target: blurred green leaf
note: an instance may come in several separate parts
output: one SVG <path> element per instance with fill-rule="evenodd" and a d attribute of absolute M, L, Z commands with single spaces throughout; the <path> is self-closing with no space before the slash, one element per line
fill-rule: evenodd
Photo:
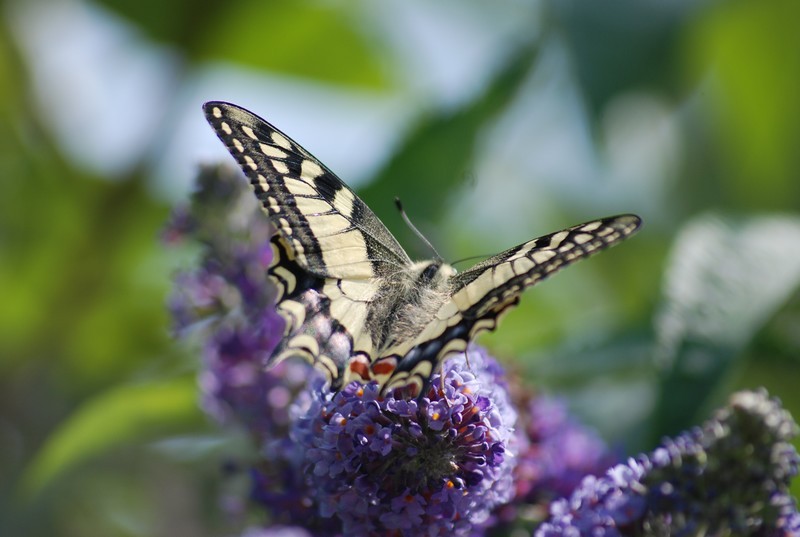
<path fill-rule="evenodd" d="M 655 412 L 655 422 L 665 428 L 657 434 L 672 434 L 698 421 L 698 414 L 707 410 L 716 389 L 723 383 L 745 348 L 761 328 L 790 297 L 800 283 L 800 218 L 784 217 L 766 217 L 736 220 L 707 215 L 696 219 L 685 226 L 675 243 L 665 277 L 663 306 L 656 322 L 658 349 L 657 363 L 663 370 L 659 398 Z"/>
<path fill-rule="evenodd" d="M 377 43 L 371 42 L 358 30 L 355 17 L 349 17 L 340 4 L 300 1 L 266 2 L 262 0 L 252 0 L 229 4 L 209 30 L 198 52 L 200 58 L 222 60 L 250 67 L 333 83 L 382 89 L 388 85 L 385 73 L 376 53 Z"/>
<path fill-rule="evenodd" d="M 755 340 L 751 352 L 757 353 L 766 360 L 770 360 L 774 362 L 800 365 L 800 288 L 787 301 L 786 305 L 772 318 L 767 326 L 759 334 Z M 800 398 L 800 391 L 796 394 Z"/>
<path fill-rule="evenodd" d="M 325 82 L 371 88 L 385 88 L 388 84 L 386 72 L 378 54 L 380 48 L 359 29 L 358 19 L 347 4 L 322 2 L 311 0 L 278 1 L 272 0 L 241 0 L 222 3 L 206 1 L 195 2 L 183 0 L 164 2 L 153 0 L 130 2 L 122 0 L 100 0 L 104 4 L 141 28 L 154 39 L 175 45 L 190 58 L 197 61 L 224 61 L 261 70 L 308 78 Z"/>
<path fill-rule="evenodd" d="M 10 105 L 17 100 L 22 81 L 18 74 L 23 68 L 18 62 L 18 58 L 15 56 L 12 43 L 7 32 L 0 30 L 0 104 L 0 113 L 3 120 L 7 120 L 14 107 Z M 5 129 L 0 129 L 0 135 L 5 134 Z M 4 143 L 1 147 L 6 147 Z"/>
<path fill-rule="evenodd" d="M 222 3 L 211 0 L 140 0 L 133 2 L 122 0 L 96 0 L 98 4 L 110 9 L 137 26 L 152 38 L 161 42 L 177 45 L 181 50 L 193 50 L 197 43 L 214 24 L 229 3 Z"/>
<path fill-rule="evenodd" d="M 510 103 L 537 58 L 538 46 L 531 45 L 518 52 L 498 74 L 482 95 L 453 112 L 440 112 L 425 119 L 409 132 L 404 142 L 370 184 L 359 190 L 359 195 L 396 235 L 402 244 L 412 246 L 420 243 L 403 222 L 394 204 L 396 195 L 402 200 L 412 220 L 423 230 L 432 228 L 437 219 L 444 216 L 447 198 L 461 185 L 469 181 L 473 157 L 479 135 L 486 126 Z M 430 251 L 423 251 L 426 257 L 430 257 Z"/>
<path fill-rule="evenodd" d="M 70 371 L 85 385 L 98 385 L 118 375 L 146 356 L 158 355 L 168 342 L 166 314 L 163 307 L 169 283 L 169 259 L 157 241 L 157 234 L 168 213 L 166 207 L 152 200 L 143 186 L 143 181 L 104 182 L 79 174 L 65 165 L 59 166 L 57 158 L 32 160 L 40 168 L 23 180 L 19 174 L 2 189 L 13 192 L 13 199 L 25 198 L 37 200 L 35 211 L 27 204 L 3 204 L 3 220 L 7 258 L 0 268 L 0 285 L 4 298 L 0 305 L 0 354 L 6 367 L 30 359 L 58 364 L 61 374 Z M 26 164 L 22 158 L 16 169 L 22 169 Z"/>
<path fill-rule="evenodd" d="M 797 30 L 797 22 L 800 18 L 800 3 L 793 0 L 765 0 L 758 2 L 721 2 L 689 27 L 684 54 L 692 73 L 693 84 L 708 78 L 709 72 L 713 75 L 704 96 L 710 110 L 715 116 L 711 126 L 723 152 L 720 156 L 721 172 L 726 177 L 724 191 L 716 190 L 716 196 L 730 197 L 740 207 L 771 209 L 795 209 L 800 198 L 800 183 L 797 179 L 797 170 L 800 165 L 800 98 L 800 34 Z"/>
<path fill-rule="evenodd" d="M 169 283 L 169 255 L 156 239 L 169 210 L 151 197 L 141 176 L 115 182 L 103 181 L 77 169 L 61 155 L 29 104 L 16 106 L 13 101 L 0 106 L 5 121 L 0 122 L 0 139 L 3 150 L 0 166 L 0 296 L 0 370 L 6 372 L 17 366 L 43 367 L 62 388 L 83 394 L 86 387 L 101 385 L 131 371 L 133 365 L 154 356 L 161 356 L 168 341 L 164 299 Z"/>
<path fill-rule="evenodd" d="M 192 377 L 114 388 L 87 401 L 56 429 L 28 467 L 24 475 L 22 492 L 25 498 L 32 499 L 61 476 L 83 463 L 106 452 L 126 444 L 136 443 L 192 429 L 202 420 L 197 401 L 196 380 Z"/>
<path fill-rule="evenodd" d="M 599 116 L 607 103 L 622 92 L 641 87 L 657 87 L 663 91 L 672 92 L 677 89 L 674 79 L 675 72 L 674 49 L 684 22 L 696 7 L 692 2 L 643 2 L 639 0 L 612 0 L 603 2 L 584 1 L 578 2 L 549 2 L 557 27 L 569 46 L 581 87 L 593 116 Z"/>

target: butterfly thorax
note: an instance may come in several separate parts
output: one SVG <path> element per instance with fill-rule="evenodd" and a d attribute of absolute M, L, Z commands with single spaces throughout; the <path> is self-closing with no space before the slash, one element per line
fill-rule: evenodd
<path fill-rule="evenodd" d="M 401 341 L 408 341 L 421 332 L 434 317 L 441 306 L 448 300 L 450 295 L 451 279 L 457 272 L 453 267 L 439 260 L 429 260 L 414 263 L 406 269 L 395 273 L 385 278 L 381 282 L 377 298 L 371 303 L 367 321 L 367 325 L 373 335 L 373 345 L 380 350 L 389 348 Z"/>

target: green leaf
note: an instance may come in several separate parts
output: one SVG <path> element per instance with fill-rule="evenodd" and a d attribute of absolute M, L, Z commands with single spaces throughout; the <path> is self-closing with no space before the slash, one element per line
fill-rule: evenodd
<path fill-rule="evenodd" d="M 681 37 L 682 22 L 697 8 L 694 3 L 674 3 L 642 2 L 635 0 L 612 0 L 601 2 L 547 2 L 559 36 L 563 37 L 570 49 L 571 59 L 591 116 L 599 118 L 606 104 L 620 94 L 636 87 L 656 87 L 661 91 L 669 91 L 674 87 L 673 52 L 675 41 Z"/>
<path fill-rule="evenodd" d="M 664 288 L 664 302 L 656 321 L 658 349 L 657 362 L 662 371 L 660 393 L 655 413 L 656 423 L 663 427 L 659 434 L 672 434 L 696 421 L 696 414 L 704 412 L 717 388 L 723 383 L 745 348 L 764 325 L 789 298 L 800 283 L 800 219 L 789 217 L 766 217 L 736 220 L 707 215 L 688 223 L 676 240 L 668 266 Z"/>
<path fill-rule="evenodd" d="M 714 133 L 719 139 L 723 168 L 719 171 L 726 183 L 722 192 L 715 190 L 715 200 L 722 196 L 732 199 L 741 207 L 761 207 L 767 209 L 795 209 L 800 195 L 800 184 L 797 180 L 798 159 L 797 142 L 800 137 L 800 40 L 796 25 L 800 17 L 800 3 L 793 0 L 765 0 L 758 2 L 720 2 L 693 23 L 686 33 L 685 60 L 694 80 L 705 82 L 702 95 L 712 116 Z M 708 158 L 709 148 L 703 146 L 703 160 Z M 708 74 L 713 73 L 710 84 Z"/>
<path fill-rule="evenodd" d="M 123 0 L 98 0 L 105 6 L 139 27 L 152 39 L 175 46 L 188 57 L 197 61 L 223 61 L 260 69 L 332 83 L 371 88 L 386 88 L 388 84 L 380 47 L 359 28 L 359 20 L 353 5 L 312 0 L 235 0 L 224 2 L 185 0 L 141 0 L 134 2 Z"/>
<path fill-rule="evenodd" d="M 96 0 L 99 4 L 115 12 L 136 25 L 150 37 L 156 40 L 178 46 L 185 50 L 192 50 L 196 41 L 202 37 L 215 22 L 218 17 L 228 3 L 215 2 L 211 0 L 140 0 L 133 2 L 122 0 Z"/>
<path fill-rule="evenodd" d="M 26 469 L 22 483 L 22 492 L 25 499 L 33 499 L 58 478 L 83 463 L 121 446 L 156 438 L 162 438 L 167 434 L 183 432 L 200 422 L 202 418 L 197 403 L 196 380 L 192 377 L 138 385 L 117 387 L 88 401 L 76 410 L 51 436 Z"/>
<path fill-rule="evenodd" d="M 253 1 L 229 4 L 210 28 L 197 53 L 200 59 L 222 60 L 260 69 L 332 83 L 371 88 L 383 88 L 388 86 L 384 71 L 376 53 L 376 47 L 357 28 L 354 17 L 348 17 L 341 7 L 333 4 L 303 1 L 281 2 Z"/>

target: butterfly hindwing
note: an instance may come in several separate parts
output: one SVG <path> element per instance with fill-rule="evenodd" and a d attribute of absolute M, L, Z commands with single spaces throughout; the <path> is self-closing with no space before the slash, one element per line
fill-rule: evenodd
<path fill-rule="evenodd" d="M 267 273 L 278 290 L 277 301 L 277 310 L 285 322 L 284 336 L 264 365 L 271 365 L 289 357 L 299 357 L 305 359 L 326 375 L 333 389 L 338 389 L 344 380 L 346 368 L 355 355 L 364 354 L 371 349 L 371 342 L 363 337 L 363 326 L 366 315 L 368 303 L 354 300 L 340 292 L 341 280 L 315 276 L 296 263 L 293 251 L 280 234 L 275 234 L 272 239 L 273 261 Z M 363 349 L 360 353 L 355 350 L 357 343 Z"/>

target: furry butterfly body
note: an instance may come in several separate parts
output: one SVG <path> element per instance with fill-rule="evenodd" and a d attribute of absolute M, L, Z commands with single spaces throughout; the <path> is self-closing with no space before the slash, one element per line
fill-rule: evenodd
<path fill-rule="evenodd" d="M 414 262 L 365 203 L 331 171 L 290 138 L 258 116 L 238 106 L 222 102 L 209 102 L 203 106 L 208 121 L 244 171 L 277 231 L 272 240 L 274 258 L 268 274 L 278 289 L 277 310 L 287 323 L 283 339 L 265 366 L 295 355 L 308 360 L 325 374 L 334 390 L 352 381 L 378 380 L 384 391 L 401 388 L 411 395 L 421 394 L 434 371 L 448 355 L 463 351 L 479 331 L 495 329 L 500 316 L 517 303 L 523 290 L 572 262 L 620 242 L 638 229 L 641 220 L 636 215 L 623 215 L 595 220 L 540 237 L 502 252 L 461 273 L 439 260 Z"/>

